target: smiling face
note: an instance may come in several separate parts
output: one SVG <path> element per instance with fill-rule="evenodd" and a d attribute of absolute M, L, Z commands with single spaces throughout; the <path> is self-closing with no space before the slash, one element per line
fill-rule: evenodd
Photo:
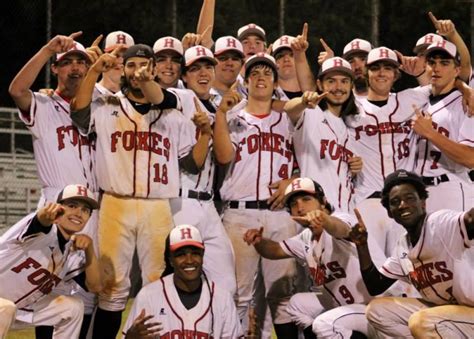
<path fill-rule="evenodd" d="M 64 209 L 64 213 L 56 222 L 60 231 L 66 239 L 69 239 L 71 235 L 78 232 L 82 231 L 82 230 L 88 221 L 92 213 L 92 210 L 90 205 L 80 200 L 73 199 L 69 199 L 62 202 L 61 204 Z"/>
<path fill-rule="evenodd" d="M 215 70 L 215 76 L 217 81 L 229 87 L 235 82 L 238 76 L 243 64 L 243 59 L 237 52 L 233 51 L 226 51 L 216 56 L 217 64 Z"/>
<path fill-rule="evenodd" d="M 426 199 L 421 199 L 417 190 L 412 184 L 404 183 L 395 186 L 390 190 L 388 198 L 389 216 L 404 227 L 407 231 L 411 232 L 415 231 L 426 213 Z"/>
<path fill-rule="evenodd" d="M 397 68 L 393 64 L 381 61 L 375 63 L 368 66 L 369 96 L 371 92 L 379 97 L 388 97 L 388 96 L 393 85 L 397 79 L 399 74 Z"/>
<path fill-rule="evenodd" d="M 184 246 L 170 253 L 170 263 L 174 270 L 174 282 L 182 290 L 188 291 L 190 286 L 195 286 L 200 280 L 202 270 L 204 251 L 203 249 L 193 246 Z"/>
<path fill-rule="evenodd" d="M 58 80 L 58 86 L 61 91 L 65 88 L 69 90 L 73 90 L 74 88 L 78 88 L 87 71 L 89 67 L 89 63 L 83 55 L 78 53 L 71 53 L 64 56 L 58 61 L 53 64 L 51 68 L 53 72 L 57 76 Z"/>
<path fill-rule="evenodd" d="M 288 206 L 290 210 L 290 214 L 293 216 L 305 216 L 308 212 L 316 210 L 324 210 L 323 206 L 317 198 L 312 194 L 304 192 L 300 192 L 302 193 L 297 193 L 291 197 L 288 203 Z M 318 237 L 323 231 L 322 227 L 315 227 L 311 225 L 307 226 L 303 225 L 305 227 L 309 227 L 311 230 L 314 236 Z"/>
<path fill-rule="evenodd" d="M 155 70 L 157 75 L 159 79 L 159 84 L 164 88 L 176 87 L 176 86 L 181 75 L 181 70 L 182 56 L 174 51 L 165 50 L 160 52 L 156 54 L 156 63 Z"/>
<path fill-rule="evenodd" d="M 332 72 L 323 76 L 322 81 L 318 79 L 317 83 L 319 88 L 323 92 L 328 92 L 326 99 L 330 105 L 335 106 L 341 106 L 347 101 L 351 94 L 352 88 L 352 81 L 351 77 L 340 72 Z"/>
<path fill-rule="evenodd" d="M 277 85 L 274 74 L 273 70 L 271 67 L 264 64 L 257 64 L 251 68 L 248 73 L 248 76 L 245 81 L 246 85 L 248 88 L 249 96 L 261 100 L 267 100 L 271 99 L 273 92 Z"/>
<path fill-rule="evenodd" d="M 195 92 L 197 96 L 201 99 L 209 99 L 210 95 L 210 90 L 215 77 L 214 69 L 214 65 L 210 61 L 206 60 L 198 60 L 192 64 L 188 67 L 185 74 L 183 74 L 183 80 L 185 81 L 187 88 L 188 88 Z"/>
<path fill-rule="evenodd" d="M 142 67 L 148 65 L 148 59 L 143 57 L 129 57 L 125 63 L 124 68 L 124 74 L 126 85 L 131 92 L 132 92 L 135 97 L 139 98 L 143 97 L 143 95 L 137 81 L 134 76 L 135 72 L 139 70 Z"/>
<path fill-rule="evenodd" d="M 246 60 L 250 57 L 258 53 L 266 51 L 265 50 L 265 41 L 263 41 L 260 37 L 256 35 L 251 34 L 247 36 L 241 41 L 243 48 L 244 53 Z"/>

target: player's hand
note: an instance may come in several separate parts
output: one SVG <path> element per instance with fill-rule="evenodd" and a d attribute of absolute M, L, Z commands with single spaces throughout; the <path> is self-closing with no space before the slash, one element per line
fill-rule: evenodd
<path fill-rule="evenodd" d="M 108 71 L 113 68 L 115 68 L 118 64 L 118 58 L 112 53 L 104 53 L 97 59 L 91 67 L 95 72 L 99 73 L 103 73 Z"/>
<path fill-rule="evenodd" d="M 474 115 L 474 89 L 466 85 L 460 90 L 463 94 L 462 103 L 464 111 L 469 117 L 473 117 Z"/>
<path fill-rule="evenodd" d="M 401 65 L 400 64 L 400 69 L 406 73 L 410 75 L 415 77 L 419 76 L 425 72 L 426 63 L 425 58 L 424 56 L 418 57 L 420 56 L 405 56 L 401 53 L 399 51 L 395 50 L 395 54 L 396 53 Z"/>
<path fill-rule="evenodd" d="M 334 52 L 326 42 L 321 38 L 320 41 L 324 49 L 324 51 L 320 52 L 319 56 L 318 57 L 318 64 L 321 65 L 322 65 L 323 62 L 335 56 Z"/>
<path fill-rule="evenodd" d="M 425 138 L 429 138 L 432 133 L 437 131 L 433 127 L 431 115 L 427 112 L 422 111 L 413 104 L 413 108 L 415 111 L 415 115 L 411 121 L 411 126 L 414 131 L 419 135 Z"/>
<path fill-rule="evenodd" d="M 241 101 L 241 97 L 240 96 L 236 91 L 231 89 L 230 91 L 226 92 L 223 96 L 220 104 L 217 110 L 223 113 L 227 113 L 230 110 Z"/>
<path fill-rule="evenodd" d="M 259 228 L 261 229 L 250 229 L 245 232 L 243 239 L 248 245 L 257 245 L 262 240 L 263 236 L 263 232 L 264 228 L 262 227 Z"/>
<path fill-rule="evenodd" d="M 302 216 L 292 216 L 292 219 L 300 224 L 304 226 L 321 227 L 326 223 L 327 223 L 329 216 L 326 211 L 320 210 L 315 210 L 307 213 L 306 215 Z"/>
<path fill-rule="evenodd" d="M 294 52 L 301 53 L 305 52 L 308 48 L 309 44 L 307 40 L 308 32 L 308 24 L 304 23 L 302 31 L 302 33 L 294 38 L 291 43 L 291 47 Z"/>
<path fill-rule="evenodd" d="M 147 82 L 154 80 L 154 65 L 153 58 L 150 58 L 145 66 L 140 67 L 134 74 L 134 78 L 140 83 Z"/>
<path fill-rule="evenodd" d="M 436 33 L 442 36 L 444 36 L 448 38 L 452 37 L 454 35 L 456 31 L 454 23 L 450 20 L 438 20 L 431 11 L 430 13 L 429 11 L 428 15 L 433 24 L 436 29 Z"/>
<path fill-rule="evenodd" d="M 93 250 L 93 242 L 91 238 L 88 235 L 84 234 L 73 234 L 70 239 L 72 243 L 72 249 L 75 250 L 83 250 L 87 252 L 88 251 Z"/>
<path fill-rule="evenodd" d="M 183 36 L 182 41 L 183 50 L 185 51 L 191 47 L 201 45 L 209 44 L 212 40 L 212 39 L 209 34 L 213 26 L 209 25 L 202 33 L 203 34 L 191 33 L 192 32 L 187 33 Z"/>
<path fill-rule="evenodd" d="M 63 206 L 59 204 L 55 203 L 47 203 L 45 206 L 38 210 L 37 214 L 36 215 L 38 220 L 43 226 L 48 227 L 52 225 L 56 220 L 64 214 L 65 210 Z"/>
<path fill-rule="evenodd" d="M 271 190 L 276 190 L 270 197 L 267 201 L 267 202 L 270 206 L 270 210 L 275 210 L 282 209 L 284 206 L 283 202 L 285 194 L 285 191 L 287 187 L 292 181 L 294 179 L 291 178 L 287 179 L 283 179 L 273 183 L 268 186 Z"/>
<path fill-rule="evenodd" d="M 325 93 L 320 94 L 316 92 L 309 91 L 305 91 L 301 97 L 302 103 L 305 107 L 310 108 L 314 108 L 318 105 L 320 101 L 328 95 L 328 92 L 323 92 Z"/>
<path fill-rule="evenodd" d="M 57 53 L 62 53 L 66 52 L 74 46 L 74 39 L 82 35 L 82 31 L 77 32 L 73 33 L 72 34 L 68 36 L 64 35 L 57 35 L 48 42 L 45 47 L 51 55 L 53 55 Z"/>
<path fill-rule="evenodd" d="M 144 308 L 138 316 L 133 322 L 132 326 L 128 330 L 125 336 L 126 339 L 139 339 L 150 338 L 148 339 L 156 338 L 156 336 L 159 336 L 159 332 L 163 329 L 161 322 L 157 322 L 145 323 L 149 320 L 153 318 L 153 315 L 146 316 Z"/>
<path fill-rule="evenodd" d="M 91 46 L 86 48 L 86 51 L 89 56 L 90 59 L 92 64 L 96 62 L 103 53 L 99 46 L 100 43 L 103 37 L 103 35 L 101 34 L 95 39 Z"/>
<path fill-rule="evenodd" d="M 38 92 L 40 93 L 48 96 L 51 97 L 54 95 L 54 89 L 48 88 L 42 88 L 41 90 L 40 88 Z"/>
<path fill-rule="evenodd" d="M 356 174 L 360 173 L 363 167 L 363 161 L 361 157 L 357 156 L 352 156 L 352 157 L 348 159 L 349 170 L 350 170 L 352 175 L 356 175 Z"/>
<path fill-rule="evenodd" d="M 213 131 L 211 125 L 210 120 L 206 112 L 202 110 L 199 103 L 199 98 L 198 100 L 195 96 L 194 99 L 193 97 L 194 101 L 195 108 L 196 110 L 192 119 L 192 120 L 196 127 L 200 130 L 201 134 L 203 134 L 212 135 Z"/>
<path fill-rule="evenodd" d="M 364 222 L 357 208 L 356 209 L 355 207 L 354 212 L 357 218 L 358 222 L 351 230 L 349 234 L 350 240 L 358 246 L 366 245 L 367 243 L 368 235 L 366 227 Z"/>

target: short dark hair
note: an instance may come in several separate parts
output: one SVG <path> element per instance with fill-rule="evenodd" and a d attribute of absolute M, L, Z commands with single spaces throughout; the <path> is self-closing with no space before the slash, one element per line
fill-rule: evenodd
<path fill-rule="evenodd" d="M 291 214 L 291 210 L 290 205 L 291 201 L 297 197 L 306 195 L 310 195 L 314 197 L 321 205 L 324 208 L 330 213 L 334 212 L 334 208 L 327 200 L 325 196 L 317 193 L 312 193 L 304 191 L 302 191 L 296 193 L 289 198 L 286 204 L 287 209 L 290 214 Z"/>
<path fill-rule="evenodd" d="M 398 170 L 388 175 L 385 180 L 384 185 L 382 192 L 382 196 L 381 201 L 382 204 L 389 213 L 390 209 L 389 200 L 389 195 L 392 188 L 399 185 L 404 184 L 409 184 L 413 186 L 422 200 L 426 200 L 429 194 L 423 181 L 421 177 L 415 173 L 403 170 Z"/>
<path fill-rule="evenodd" d="M 247 69 L 244 76 L 245 81 L 247 81 L 251 71 L 255 68 L 259 66 L 264 66 L 271 69 L 273 73 L 274 77 L 274 83 L 277 82 L 278 82 L 278 74 L 277 70 L 272 67 L 267 63 L 263 61 L 261 62 L 257 62 Z"/>

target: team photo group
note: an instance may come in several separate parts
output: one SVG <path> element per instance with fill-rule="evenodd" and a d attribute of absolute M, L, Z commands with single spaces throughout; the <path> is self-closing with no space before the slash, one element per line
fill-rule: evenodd
<path fill-rule="evenodd" d="M 19 117 L 31 133 L 38 176 L 42 188 L 37 210 L 10 227 L 0 238 L 0 338 L 14 338 L 15 331 L 32 327 L 31 336 L 39 339 L 188 338 L 474 338 L 474 183 L 474 76 L 469 49 L 452 21 L 429 11 L 423 19 L 432 22 L 432 31 L 407 43 L 413 52 L 409 57 L 397 51 L 401 46 L 377 46 L 356 36 L 337 52 L 321 38 L 317 55 L 309 55 L 308 23 L 301 22 L 300 34 L 268 41 L 264 23 L 248 23 L 222 37 L 213 35 L 215 0 L 203 0 L 196 30 L 179 37 L 165 36 L 143 44 L 125 31 L 108 32 L 85 44 L 81 31 L 54 36 L 32 56 L 11 81 L 8 92 L 17 106 Z M 33 88 L 38 75 L 48 64 L 57 81 L 57 88 Z M 411 77 L 416 86 L 392 91 L 400 77 Z"/>

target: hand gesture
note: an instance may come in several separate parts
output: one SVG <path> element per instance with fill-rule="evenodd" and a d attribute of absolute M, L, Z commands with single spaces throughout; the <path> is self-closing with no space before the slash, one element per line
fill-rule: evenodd
<path fill-rule="evenodd" d="M 366 227 L 364 222 L 357 208 L 354 211 L 354 212 L 357 218 L 358 222 L 351 230 L 349 234 L 349 236 L 352 242 L 359 246 L 367 244 L 368 235 Z"/>
<path fill-rule="evenodd" d="M 283 202 L 285 194 L 285 191 L 288 185 L 292 182 L 293 178 L 288 178 L 290 179 L 283 179 L 273 183 L 268 186 L 271 190 L 272 189 L 276 190 L 267 201 L 270 206 L 271 204 L 270 209 L 273 210 L 282 209 L 284 206 Z"/>
<path fill-rule="evenodd" d="M 415 115 L 412 119 L 411 122 L 411 126 L 414 131 L 419 135 L 425 138 L 428 138 L 431 133 L 435 131 L 433 127 L 431 115 L 427 112 L 424 112 L 418 108 L 414 105 L 413 104 L 413 108 L 415 111 Z"/>
<path fill-rule="evenodd" d="M 292 219 L 297 222 L 304 226 L 321 227 L 328 221 L 329 216 L 326 211 L 320 210 L 309 211 L 305 216 L 292 216 Z"/>
<path fill-rule="evenodd" d="M 260 229 L 250 229 L 245 232 L 243 239 L 248 245 L 255 245 L 259 244 L 263 237 L 263 232 L 264 228 L 262 227 L 258 228 Z"/>
<path fill-rule="evenodd" d="M 64 214 L 65 210 L 63 206 L 59 204 L 55 203 L 47 203 L 45 206 L 38 210 L 37 214 L 36 215 L 38 220 L 42 225 L 46 227 L 50 226 L 60 217 Z"/>
<path fill-rule="evenodd" d="M 140 83 L 151 81 L 154 79 L 154 65 L 153 58 L 150 58 L 145 66 L 140 67 L 134 74 L 135 79 Z"/>
<path fill-rule="evenodd" d="M 315 108 L 322 99 L 328 95 L 328 91 L 321 94 L 319 94 L 316 92 L 309 91 L 305 91 L 303 94 L 302 99 L 302 104 L 308 108 Z"/>
<path fill-rule="evenodd" d="M 231 87 L 231 90 L 225 93 L 222 98 L 221 102 L 217 110 L 223 113 L 227 113 L 230 110 L 237 104 L 241 101 L 240 95 L 234 90 Z"/>
<path fill-rule="evenodd" d="M 114 54 L 115 50 L 111 53 L 105 53 L 101 55 L 100 56 L 94 63 L 91 68 L 95 70 L 98 73 L 103 73 L 108 71 L 116 66 L 118 62 L 117 56 Z"/>
<path fill-rule="evenodd" d="M 82 35 L 82 31 L 78 31 L 68 36 L 60 35 L 58 35 L 51 39 L 45 46 L 49 52 L 53 55 L 57 53 L 62 53 L 66 52 L 73 47 L 75 42 L 74 39 Z"/>
<path fill-rule="evenodd" d="M 192 119 L 192 120 L 196 127 L 200 130 L 202 134 L 212 135 L 212 130 L 209 118 L 206 112 L 202 110 L 199 101 L 195 96 L 194 98 L 193 97 L 194 101 L 195 108 L 196 110 Z"/>
<path fill-rule="evenodd" d="M 299 35 L 294 39 L 293 39 L 291 43 L 291 47 L 294 52 L 304 52 L 308 49 L 309 45 L 309 44 L 307 40 L 308 32 L 308 24 L 304 23 L 301 35 Z"/>
<path fill-rule="evenodd" d="M 128 330 L 125 336 L 126 339 L 150 339 L 154 338 L 159 335 L 159 331 L 163 329 L 160 322 L 153 322 L 146 324 L 147 321 L 153 318 L 153 315 L 146 316 L 144 308 L 143 308 L 138 316 L 133 322 L 132 326 Z"/>
<path fill-rule="evenodd" d="M 99 45 L 103 37 L 102 33 L 101 35 L 100 35 L 96 38 L 90 47 L 86 48 L 86 51 L 89 56 L 91 63 L 95 63 L 103 53 L 101 49 L 100 50 Z"/>
<path fill-rule="evenodd" d="M 353 156 L 348 159 L 349 170 L 350 170 L 352 175 L 356 175 L 356 174 L 360 173 L 363 167 L 363 161 L 361 157 L 357 156 Z"/>
<path fill-rule="evenodd" d="M 462 103 L 464 111 L 464 112 L 468 114 L 468 116 L 473 117 L 474 115 L 474 89 L 466 85 L 461 89 L 462 95 L 463 93 Z"/>
<path fill-rule="evenodd" d="M 195 46 L 209 44 L 212 39 L 208 34 L 211 29 L 214 26 L 210 25 L 202 32 L 202 34 L 191 33 L 191 32 L 187 33 L 183 36 L 182 41 L 183 50 L 185 51 L 191 47 Z"/>
<path fill-rule="evenodd" d="M 318 57 L 318 64 L 321 65 L 322 65 L 322 63 L 328 59 L 329 59 L 335 56 L 334 52 L 321 37 L 320 41 L 324 49 L 324 51 L 320 52 L 319 56 Z"/>
<path fill-rule="evenodd" d="M 450 20 L 438 20 L 431 11 L 430 13 L 429 11 L 428 15 L 432 22 L 436 30 L 436 33 L 442 36 L 444 36 L 448 38 L 452 36 L 456 31 L 454 23 Z"/>
<path fill-rule="evenodd" d="M 412 76 L 418 77 L 419 76 L 425 72 L 425 58 L 424 56 L 418 57 L 420 56 L 415 56 L 411 57 L 405 56 L 401 53 L 399 51 L 395 50 L 395 52 L 401 64 L 400 69 L 406 73 Z"/>
<path fill-rule="evenodd" d="M 70 239 L 72 243 L 72 249 L 75 250 L 81 250 L 88 251 L 94 248 L 93 247 L 92 245 L 93 243 L 91 238 L 85 234 L 73 234 Z"/>

